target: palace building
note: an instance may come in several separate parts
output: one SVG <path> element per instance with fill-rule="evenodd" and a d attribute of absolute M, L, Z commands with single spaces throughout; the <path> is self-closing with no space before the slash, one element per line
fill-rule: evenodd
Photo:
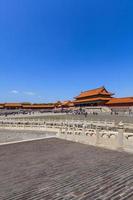
<path fill-rule="evenodd" d="M 114 94 L 110 92 L 105 89 L 105 87 L 101 87 L 96 89 L 85 91 L 86 92 L 81 92 L 76 98 L 75 96 L 74 105 L 77 106 L 81 106 L 79 107 L 88 106 L 102 106 L 106 104 L 109 100 L 113 98 L 112 95 Z"/>
<path fill-rule="evenodd" d="M 67 108 L 74 107 L 74 103 L 71 101 L 70 100 L 61 102 L 60 103 L 57 108 Z"/>
<path fill-rule="evenodd" d="M 36 104 L 26 103 L 2 103 L 4 104 L 0 104 L 0 109 L 12 110 L 17 109 L 15 110 L 19 109 L 28 110 L 32 110 L 47 109 L 53 109 L 55 108 L 55 104 L 53 103 Z"/>
<path fill-rule="evenodd" d="M 5 103 L 4 106 L 4 108 L 9 109 L 18 109 L 22 108 L 22 104 L 20 103 Z"/>
<path fill-rule="evenodd" d="M 106 106 L 115 107 L 128 107 L 133 106 L 133 97 L 125 97 L 123 98 L 113 98 L 109 100 L 106 104 Z"/>
<path fill-rule="evenodd" d="M 39 109 L 37 110 L 42 109 L 54 109 L 55 106 L 54 103 L 49 103 L 45 104 L 34 104 L 26 105 L 22 105 L 22 108 L 25 109 L 34 109 L 32 110 Z"/>

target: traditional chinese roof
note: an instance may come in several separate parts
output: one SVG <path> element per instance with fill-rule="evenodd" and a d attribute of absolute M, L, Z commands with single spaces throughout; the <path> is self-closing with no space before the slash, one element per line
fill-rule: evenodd
<path fill-rule="evenodd" d="M 4 108 L 4 105 L 5 104 L 1 105 L 3 104 L 0 104 L 0 108 Z"/>
<path fill-rule="evenodd" d="M 133 103 L 133 97 L 126 97 L 122 98 L 112 98 L 105 104 L 108 105 L 118 104 L 129 103 Z"/>
<path fill-rule="evenodd" d="M 63 106 L 67 106 L 70 102 L 71 101 L 64 101 L 60 104 Z"/>
<path fill-rule="evenodd" d="M 26 109 L 27 108 L 31 108 L 33 106 L 31 105 L 21 105 L 23 106 L 21 107 Z"/>
<path fill-rule="evenodd" d="M 101 95 L 112 96 L 113 94 L 109 92 L 104 88 L 106 87 L 101 87 L 96 89 L 85 91 L 86 92 L 81 92 L 79 96 L 75 97 L 76 99 L 80 99 L 85 97 L 89 97 L 101 94 Z"/>
<path fill-rule="evenodd" d="M 33 104 L 31 105 L 23 105 L 23 108 L 26 108 L 24 109 L 28 108 L 32 109 L 33 108 L 37 108 L 35 109 L 39 108 L 37 109 L 42 108 L 40 109 L 47 108 L 54 108 L 54 104 Z"/>
<path fill-rule="evenodd" d="M 21 107 L 23 105 L 20 103 L 5 103 L 4 106 L 7 107 Z"/>
<path fill-rule="evenodd" d="M 74 102 L 71 101 L 69 104 L 69 107 L 74 107 Z"/>
<path fill-rule="evenodd" d="M 73 107 L 74 105 L 75 104 L 71 101 L 70 100 L 61 102 L 60 103 L 58 107 Z"/>
<path fill-rule="evenodd" d="M 91 102 L 104 101 L 109 101 L 110 99 L 111 98 L 106 98 L 99 97 L 95 98 L 82 99 L 78 100 L 80 99 L 74 101 L 74 103 L 84 103 Z"/>

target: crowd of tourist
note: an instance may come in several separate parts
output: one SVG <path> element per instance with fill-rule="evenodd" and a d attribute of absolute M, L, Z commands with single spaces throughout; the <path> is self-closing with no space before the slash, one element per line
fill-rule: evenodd
<path fill-rule="evenodd" d="M 52 110 L 48 109 L 42 110 L 21 110 L 23 109 L 15 110 L 0 110 L 0 114 L 1 118 L 3 116 L 5 117 L 12 116 L 25 115 L 23 116 L 29 115 L 33 115 L 47 113 L 67 114 L 76 115 L 81 115 L 86 117 L 91 114 L 92 115 L 98 115 L 105 114 L 118 116 L 119 115 L 133 116 L 133 109 L 126 110 L 126 113 L 123 109 L 123 113 L 122 110 L 119 110 L 111 109 L 110 112 L 103 112 L 100 110 L 93 110 L 89 109 L 91 110 L 84 108 L 76 108 L 74 109 L 56 109 Z"/>

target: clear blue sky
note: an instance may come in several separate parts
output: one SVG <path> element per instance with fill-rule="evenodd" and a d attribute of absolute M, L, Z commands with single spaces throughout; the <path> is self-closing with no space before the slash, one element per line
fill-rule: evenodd
<path fill-rule="evenodd" d="M 82 91 L 104 85 L 111 91 L 116 93 L 119 96 L 133 96 L 133 0 L 47 0 L 0 0 L 0 102 L 23 101 L 42 102 L 71 99 Z"/>

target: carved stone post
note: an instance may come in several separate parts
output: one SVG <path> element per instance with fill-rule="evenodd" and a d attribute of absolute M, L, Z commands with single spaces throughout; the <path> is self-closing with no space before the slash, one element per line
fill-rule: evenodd
<path fill-rule="evenodd" d="M 96 127 L 96 145 L 97 147 L 100 143 L 100 129 L 99 131 L 98 127 Z"/>
<path fill-rule="evenodd" d="M 81 141 L 84 143 L 88 143 L 89 142 L 87 137 L 86 137 L 87 123 L 85 121 L 83 124 L 81 137 Z"/>
<path fill-rule="evenodd" d="M 45 121 L 44 124 L 44 129 L 46 132 L 47 128 L 47 121 Z"/>
<path fill-rule="evenodd" d="M 61 132 L 62 134 L 63 127 L 62 126 L 60 127 L 59 128 L 57 132 L 57 137 L 61 138 L 59 137 L 61 137 Z"/>
<path fill-rule="evenodd" d="M 83 137 L 85 135 L 86 129 L 87 124 L 84 122 L 83 124 L 82 133 Z"/>
<path fill-rule="evenodd" d="M 118 127 L 118 131 L 117 142 L 117 146 L 118 144 L 117 148 L 119 151 L 123 151 L 123 142 L 124 136 L 123 138 L 124 134 L 124 124 L 121 122 L 120 122 Z"/>

